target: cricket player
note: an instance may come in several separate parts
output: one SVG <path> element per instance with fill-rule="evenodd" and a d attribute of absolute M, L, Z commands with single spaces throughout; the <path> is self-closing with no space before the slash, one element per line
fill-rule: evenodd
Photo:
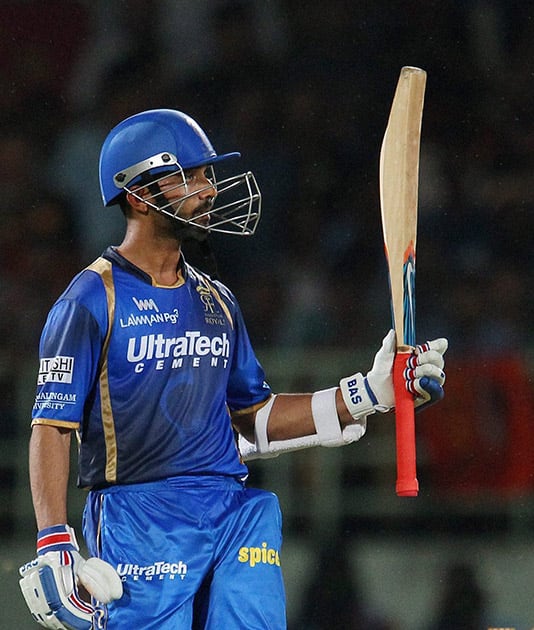
<path fill-rule="evenodd" d="M 30 448 L 30 480 L 37 525 L 37 558 L 20 568 L 22 592 L 35 621 L 47 628 L 85 630 L 90 628 L 160 630 L 197 629 L 285 629 L 285 599 L 281 568 L 281 514 L 274 494 L 247 487 L 246 460 L 309 446 L 340 446 L 359 439 L 365 433 L 367 416 L 393 408 L 392 364 L 395 353 L 395 332 L 388 332 L 369 372 L 342 378 L 338 386 L 308 394 L 276 394 L 271 390 L 249 340 L 237 300 L 227 287 L 187 263 L 180 250 L 183 237 L 194 232 L 201 239 L 209 230 L 244 235 L 254 233 L 261 212 L 261 193 L 251 172 L 216 181 L 213 167 L 239 157 L 238 153 L 217 154 L 199 124 L 181 112 L 163 109 L 142 112 L 121 122 L 109 134 L 102 147 L 99 168 L 104 206 L 119 205 L 126 219 L 125 238 L 77 275 L 52 307 L 42 333 Z M 437 400 L 443 395 L 445 339 L 438 339 L 416 349 L 406 372 L 406 383 L 419 405 Z M 79 450 L 78 485 L 89 490 L 83 516 L 83 533 L 90 558 L 82 558 L 73 528 L 68 524 L 67 495 L 71 435 L 77 434 Z"/>

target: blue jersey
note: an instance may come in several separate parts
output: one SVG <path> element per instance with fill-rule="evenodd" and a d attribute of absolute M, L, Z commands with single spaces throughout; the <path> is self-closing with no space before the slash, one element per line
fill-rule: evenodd
<path fill-rule="evenodd" d="M 79 430 L 79 485 L 85 487 L 152 481 L 178 475 L 225 475 L 244 477 L 248 473 L 236 448 L 229 412 L 253 409 L 272 394 L 249 340 L 238 304 L 227 288 L 182 261 L 176 286 L 154 286 L 150 277 L 110 248 L 89 267 L 76 276 L 51 310 L 42 333 L 37 393 L 33 411 L 33 423 L 59 426 Z"/>

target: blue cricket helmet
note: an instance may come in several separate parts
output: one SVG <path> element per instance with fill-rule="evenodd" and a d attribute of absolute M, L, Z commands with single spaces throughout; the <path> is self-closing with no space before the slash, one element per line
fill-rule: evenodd
<path fill-rule="evenodd" d="M 240 153 L 234 152 L 218 155 L 204 132 L 195 120 L 180 111 L 168 109 L 155 109 L 136 114 L 124 120 L 111 130 L 102 146 L 99 165 L 99 172 L 101 192 L 104 205 L 108 207 L 117 203 L 125 187 L 146 171 L 155 174 L 164 170 L 171 170 L 165 164 L 165 154 L 173 156 L 183 170 L 217 163 L 229 158 L 240 157 Z"/>

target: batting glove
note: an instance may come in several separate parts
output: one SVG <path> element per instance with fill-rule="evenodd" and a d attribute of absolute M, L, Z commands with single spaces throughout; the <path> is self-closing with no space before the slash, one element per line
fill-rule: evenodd
<path fill-rule="evenodd" d="M 408 359 L 406 369 L 404 373 L 407 390 L 415 396 L 415 407 L 420 411 L 442 399 L 444 395 L 443 385 L 445 381 L 444 364 L 443 356 L 449 346 L 446 338 L 440 338 L 417 346 L 414 352 Z"/>
<path fill-rule="evenodd" d="M 394 408 L 395 401 L 392 372 L 396 349 L 396 336 L 394 330 L 390 330 L 383 340 L 381 347 L 375 356 L 372 368 L 365 377 L 360 373 L 341 380 L 340 387 L 345 404 L 354 419 L 360 419 L 375 412 L 384 413 Z M 413 354 L 408 356 L 405 374 L 407 390 L 415 396 L 415 406 L 422 408 L 443 398 L 443 384 L 445 380 L 443 355 L 447 349 L 448 343 L 446 339 L 440 338 L 416 347 Z"/>
<path fill-rule="evenodd" d="M 91 630 L 94 607 L 81 598 L 78 591 L 78 584 L 84 586 L 93 598 L 105 604 L 122 596 L 122 583 L 119 576 L 111 565 L 96 557 L 84 560 L 79 553 L 79 549 L 73 529 L 67 525 L 58 525 L 41 530 L 38 534 L 37 543 L 37 558 L 21 567 L 19 571 L 21 576 L 19 583 L 25 600 L 33 617 L 43 627 L 58 630 Z"/>

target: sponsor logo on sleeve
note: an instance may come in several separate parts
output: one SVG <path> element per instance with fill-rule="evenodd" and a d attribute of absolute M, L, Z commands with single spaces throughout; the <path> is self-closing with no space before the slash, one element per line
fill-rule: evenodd
<path fill-rule="evenodd" d="M 67 406 L 72 406 L 76 405 L 77 397 L 75 393 L 54 392 L 38 392 L 35 400 L 33 409 L 36 410 L 46 409 L 63 410 Z"/>
<path fill-rule="evenodd" d="M 38 378 L 38 385 L 43 385 L 50 382 L 59 383 L 72 383 L 74 364 L 74 357 L 57 355 L 59 356 L 48 358 L 41 358 L 40 360 Z"/>

